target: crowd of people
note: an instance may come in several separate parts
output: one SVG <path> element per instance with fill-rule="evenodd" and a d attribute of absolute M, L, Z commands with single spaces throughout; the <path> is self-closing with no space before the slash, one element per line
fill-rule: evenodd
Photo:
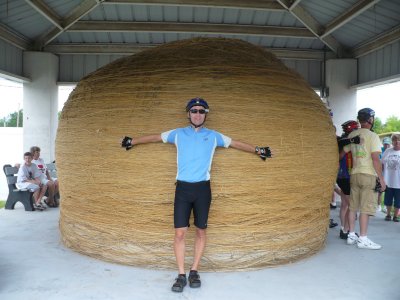
<path fill-rule="evenodd" d="M 370 216 L 374 216 L 376 212 L 380 210 L 382 194 L 384 193 L 384 202 L 386 214 L 385 220 L 399 222 L 400 194 L 400 133 L 395 133 L 383 140 L 383 148 L 377 134 L 373 131 L 375 112 L 369 108 L 359 110 L 357 116 L 358 122 L 354 120 L 345 121 L 342 125 L 343 135 L 337 138 L 340 159 L 335 191 L 340 195 L 341 200 L 340 213 L 340 229 L 339 238 L 346 240 L 347 245 L 355 245 L 359 248 L 376 250 L 381 249 L 381 245 L 370 240 L 367 235 Z M 359 224 L 359 234 L 355 229 L 355 223 L 358 218 Z M 394 206 L 393 217 L 391 211 Z M 331 202 L 330 207 L 335 208 Z"/>
<path fill-rule="evenodd" d="M 35 210 L 42 211 L 49 207 L 57 207 L 59 198 L 59 187 L 57 178 L 51 177 L 44 160 L 40 156 L 41 149 L 34 145 L 29 152 L 24 152 L 24 163 L 15 165 L 18 167 L 17 181 L 16 186 L 20 189 L 26 189 L 33 192 L 33 206 Z"/>

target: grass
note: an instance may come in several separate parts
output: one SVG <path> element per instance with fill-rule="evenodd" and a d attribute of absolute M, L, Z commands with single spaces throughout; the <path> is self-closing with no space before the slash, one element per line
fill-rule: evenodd
<path fill-rule="evenodd" d="M 4 207 L 6 202 L 7 201 L 1 200 L 0 201 L 0 209 Z"/>

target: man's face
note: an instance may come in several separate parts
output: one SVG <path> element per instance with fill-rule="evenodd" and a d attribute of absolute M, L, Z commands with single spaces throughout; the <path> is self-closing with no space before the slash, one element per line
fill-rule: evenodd
<path fill-rule="evenodd" d="M 40 157 L 40 150 L 37 150 L 33 152 L 33 159 L 37 159 L 36 160 Z"/>
<path fill-rule="evenodd" d="M 206 116 L 205 108 L 202 106 L 194 106 L 189 110 L 188 114 L 191 121 L 194 125 L 199 125 L 203 124 L 204 121 Z"/>
<path fill-rule="evenodd" d="M 24 156 L 24 160 L 26 165 L 30 166 L 32 162 L 32 156 Z"/>

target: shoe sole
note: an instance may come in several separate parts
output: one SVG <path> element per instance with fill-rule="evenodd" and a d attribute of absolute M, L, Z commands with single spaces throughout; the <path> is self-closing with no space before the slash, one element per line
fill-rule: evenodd
<path fill-rule="evenodd" d="M 362 249 L 375 250 L 379 250 L 383 247 L 380 246 L 379 248 L 373 248 L 365 246 L 359 246 L 357 243 L 357 248 Z"/>
<path fill-rule="evenodd" d="M 197 288 L 201 287 L 201 283 L 189 283 L 190 288 Z"/>

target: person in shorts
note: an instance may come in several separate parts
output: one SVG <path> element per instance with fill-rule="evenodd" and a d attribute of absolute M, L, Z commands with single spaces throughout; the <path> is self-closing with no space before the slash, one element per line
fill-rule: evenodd
<path fill-rule="evenodd" d="M 41 183 L 47 186 L 48 190 L 48 196 L 46 200 L 45 201 L 46 205 L 50 207 L 56 207 L 57 205 L 56 195 L 59 195 L 59 188 L 58 181 L 56 178 L 52 178 L 43 159 L 40 156 L 41 149 L 37 146 L 32 146 L 30 150 L 31 154 L 32 152 L 33 158 L 32 163 L 34 163 L 42 173 L 41 178 Z"/>
<path fill-rule="evenodd" d="M 46 208 L 41 204 L 41 200 L 44 195 L 46 191 L 47 187 L 46 185 L 42 184 L 41 179 L 41 175 L 42 175 L 40 171 L 35 164 L 32 163 L 33 156 L 29 151 L 24 154 L 24 164 L 21 165 L 18 170 L 16 186 L 20 189 L 25 189 L 29 190 L 33 192 L 34 204 L 34 208 L 37 210 L 43 210 Z"/>
<path fill-rule="evenodd" d="M 352 245 L 357 244 L 358 248 L 377 250 L 381 249 L 381 245 L 373 242 L 367 236 L 368 225 L 370 216 L 374 216 L 376 212 L 376 207 L 377 191 L 376 186 L 378 178 L 381 185 L 380 190 L 384 191 L 386 187 L 385 181 L 382 175 L 382 170 L 379 156 L 381 152 L 381 143 L 378 135 L 372 131 L 374 123 L 375 113 L 371 108 L 365 108 L 358 111 L 358 118 L 361 128 L 353 131 L 349 135 L 350 139 L 360 135 L 360 144 L 353 144 L 345 145 L 340 155 L 341 159 L 345 153 L 351 152 L 353 163 L 350 180 L 350 200 L 349 213 L 350 231 L 347 238 L 347 244 Z M 360 212 L 359 222 L 360 226 L 360 237 L 355 234 L 355 225 L 356 213 Z"/>
<path fill-rule="evenodd" d="M 190 287 L 195 288 L 202 286 L 198 272 L 199 264 L 206 245 L 206 233 L 209 211 L 212 198 L 210 184 L 210 173 L 213 157 L 216 147 L 233 148 L 258 155 L 264 160 L 272 156 L 270 147 L 258 147 L 242 142 L 234 140 L 218 132 L 204 127 L 209 110 L 209 104 L 203 99 L 198 97 L 189 100 L 186 106 L 187 117 L 190 123 L 187 127 L 174 129 L 160 134 L 132 138 L 127 136 L 122 139 L 121 146 L 129 150 L 135 145 L 154 142 L 161 142 L 175 144 L 177 151 L 177 178 L 174 205 L 174 224 L 175 230 L 174 249 L 178 270 L 178 275 L 171 289 L 175 292 L 182 292 L 188 281 Z M 196 228 L 194 258 L 187 281 L 184 265 L 185 259 L 185 239 L 189 224 L 190 215 L 193 210 L 194 224 Z"/>
<path fill-rule="evenodd" d="M 390 222 L 391 218 L 391 214 L 392 206 L 394 206 L 394 214 L 392 220 L 395 222 L 399 222 L 400 196 L 400 133 L 393 133 L 391 138 L 393 147 L 387 148 L 382 157 L 383 173 L 384 178 L 387 185 L 385 192 L 384 200 L 384 204 L 386 207 L 386 215 L 385 220 Z"/>
<path fill-rule="evenodd" d="M 342 239 L 347 239 L 349 228 L 348 212 L 350 197 L 350 174 L 352 167 L 352 159 L 351 152 L 347 152 L 344 156 L 339 163 L 339 168 L 336 182 L 340 189 L 341 204 L 340 209 L 340 215 L 341 227 L 339 237 Z M 358 122 L 353 120 L 349 120 L 341 124 L 343 133 L 340 137 L 337 137 L 339 152 L 342 151 L 344 146 L 352 143 L 356 144 L 360 142 L 359 136 L 349 140 L 348 136 L 351 132 L 359 128 Z"/>

